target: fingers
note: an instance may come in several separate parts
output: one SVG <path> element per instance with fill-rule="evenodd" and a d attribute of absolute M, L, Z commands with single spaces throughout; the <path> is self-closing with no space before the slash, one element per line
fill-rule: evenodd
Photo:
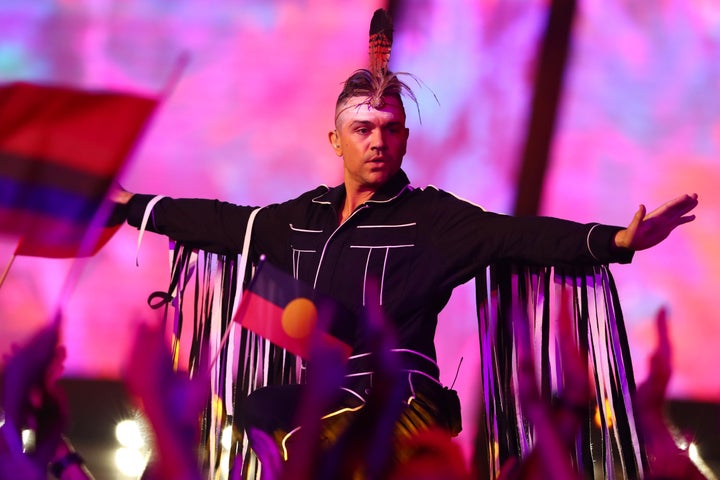
<path fill-rule="evenodd" d="M 164 341 L 163 331 L 161 327 L 143 323 L 137 323 L 135 337 L 131 345 L 129 354 L 124 367 L 124 379 L 130 393 L 139 398 L 153 395 L 164 386 L 162 384 L 168 371 L 172 372 L 172 365 L 169 359 L 170 355 Z"/>
<path fill-rule="evenodd" d="M 14 363 L 23 374 L 27 383 L 36 382 L 44 378 L 44 374 L 51 362 L 57 348 L 59 337 L 59 332 L 56 325 L 48 325 L 37 331 L 27 342 L 24 346 L 15 351 L 10 361 Z"/>
<path fill-rule="evenodd" d="M 658 387 L 664 392 L 670 379 L 672 366 L 671 356 L 672 356 L 670 339 L 669 334 L 666 308 L 662 307 L 659 311 L 656 318 L 657 346 L 651 360 L 651 376 L 655 377 Z"/>
<path fill-rule="evenodd" d="M 645 219 L 646 213 L 646 209 L 644 205 L 640 204 L 638 209 L 634 215 L 628 227 L 617 232 L 615 238 L 615 246 L 623 248 L 635 248 L 637 244 L 635 240 L 638 228 L 643 220 Z"/>
<path fill-rule="evenodd" d="M 670 341 L 666 307 L 662 307 L 658 312 L 656 319 L 656 326 L 658 338 L 658 346 L 657 350 L 669 355 L 671 352 L 671 343 Z"/>
<path fill-rule="evenodd" d="M 650 359 L 647 377 L 643 383 L 638 387 L 636 396 L 639 406 L 648 409 L 657 409 L 661 408 L 665 400 L 665 393 L 671 377 L 671 344 L 668 330 L 667 313 L 664 307 L 659 310 L 656 317 L 657 345 Z"/>
<path fill-rule="evenodd" d="M 676 223 L 677 225 L 681 225 L 695 220 L 695 215 L 688 215 L 690 216 L 685 216 L 678 219 Z"/>
<path fill-rule="evenodd" d="M 633 219 L 633 223 L 638 224 L 645 218 L 647 214 L 647 210 L 645 205 L 644 204 L 640 204 L 636 213 Z"/>
<path fill-rule="evenodd" d="M 693 209 L 698 203 L 698 195 L 695 193 L 691 194 L 684 194 L 676 197 L 662 205 L 670 209 L 673 209 L 689 211 Z"/>
<path fill-rule="evenodd" d="M 648 217 L 653 217 L 661 215 L 671 219 L 676 219 L 687 218 L 690 219 L 682 222 L 683 223 L 694 220 L 694 216 L 685 217 L 685 214 L 693 210 L 699 204 L 697 193 L 681 195 L 665 203 L 653 211 Z"/>
<path fill-rule="evenodd" d="M 626 229 L 626 236 L 628 239 L 632 239 L 640 223 L 645 219 L 646 213 L 646 207 L 642 204 L 640 204 L 638 209 L 634 215 L 630 223 Z"/>
<path fill-rule="evenodd" d="M 656 245 L 663 241 L 677 226 L 694 221 L 695 215 L 685 215 L 698 205 L 698 195 L 693 193 L 679 196 L 667 202 L 647 215 L 644 204 L 640 206 L 630 225 L 624 230 L 619 231 L 616 235 L 615 242 L 616 246 L 639 250 L 643 250 Z"/>
<path fill-rule="evenodd" d="M 695 208 L 699 203 L 697 193 L 687 194 L 679 196 L 672 200 L 671 201 L 671 208 L 679 211 L 683 214 L 688 212 Z"/>

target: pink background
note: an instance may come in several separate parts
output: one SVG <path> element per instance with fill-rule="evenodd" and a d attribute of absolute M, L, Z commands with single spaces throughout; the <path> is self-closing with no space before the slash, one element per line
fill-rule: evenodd
<path fill-rule="evenodd" d="M 334 102 L 343 79 L 366 62 L 367 27 L 373 10 L 382 4 L 373 1 L 87 0 L 3 0 L 0 6 L 0 80 L 60 81 L 81 86 L 157 92 L 163 89 L 181 55 L 190 59 L 175 87 L 167 97 L 123 175 L 122 184 L 131 191 L 219 198 L 239 203 L 262 204 L 287 199 L 321 183 L 339 184 L 342 166 L 327 144 L 327 131 L 332 127 Z M 720 400 L 717 297 L 720 278 L 720 3 L 712 0 L 586 0 L 579 7 L 560 118 L 541 213 L 575 220 L 627 225 L 640 202 L 652 208 L 683 192 L 699 193 L 698 221 L 683 227 L 660 246 L 637 254 L 632 265 L 613 267 L 628 326 L 637 378 L 644 376 L 647 357 L 654 344 L 653 315 L 661 304 L 670 306 L 675 365 L 670 395 L 681 398 Z M 396 38 L 391 68 L 414 73 L 424 84 L 414 88 L 420 100 L 421 124 L 412 104 L 407 104 L 411 137 L 405 167 L 414 185 L 434 184 L 495 211 L 510 213 L 527 114 L 536 46 L 547 6 L 545 1 L 452 1 L 413 1 L 396 20 Z M 142 244 L 139 267 L 135 267 L 136 231 L 126 225 L 98 255 L 87 261 L 70 301 L 64 306 L 68 376 L 118 378 L 136 320 L 154 316 L 145 303 L 149 292 L 167 288 L 167 240 L 148 234 Z M 52 312 L 72 261 L 18 257 L 0 291 L 0 350 L 27 335 Z M 472 286 L 459 289 L 441 318 L 437 340 L 444 382 L 451 383 L 461 356 L 465 358 L 456 384 L 465 404 L 466 425 L 473 418 L 478 346 Z M 0 265 L 8 262 L 15 245 L 14 238 L 1 238 Z"/>

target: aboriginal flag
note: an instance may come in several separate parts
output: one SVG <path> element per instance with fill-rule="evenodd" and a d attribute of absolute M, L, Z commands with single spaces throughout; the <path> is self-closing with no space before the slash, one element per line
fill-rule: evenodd
<path fill-rule="evenodd" d="M 20 82 L 0 85 L 0 232 L 21 236 L 16 254 L 21 255 L 63 258 L 94 255 L 122 224 L 124 218 L 103 202 L 111 184 L 131 152 L 157 104 L 156 99 L 125 93 L 102 91 L 88 91 L 59 86 L 40 85 Z"/>
<path fill-rule="evenodd" d="M 234 320 L 247 329 L 267 339 L 278 346 L 305 359 L 309 359 L 311 348 L 314 341 L 318 341 L 328 347 L 335 348 L 350 356 L 352 349 L 351 344 L 355 326 L 354 317 L 334 300 L 319 294 L 308 285 L 296 279 L 262 259 L 248 288 L 244 293 Z"/>

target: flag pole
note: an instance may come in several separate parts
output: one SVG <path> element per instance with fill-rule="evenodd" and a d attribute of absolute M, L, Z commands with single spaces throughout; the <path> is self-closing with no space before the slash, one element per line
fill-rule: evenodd
<path fill-rule="evenodd" d="M 207 370 L 210 372 L 217 361 L 219 357 L 222 350 L 227 342 L 231 332 L 234 331 L 234 321 L 231 321 L 227 328 L 225 333 L 214 355 L 212 360 L 208 366 Z"/>
<path fill-rule="evenodd" d="M 10 258 L 10 259 L 5 268 L 2 274 L 2 276 L 0 276 L 0 287 L 2 287 L 12 265 L 17 254 L 13 253 Z"/>
<path fill-rule="evenodd" d="M 208 367 L 208 371 L 211 371 L 213 367 L 217 361 L 222 350 L 227 342 L 230 335 L 231 331 L 234 331 L 236 321 L 234 320 L 237 318 L 242 318 L 244 312 L 247 308 L 247 304 L 244 300 L 245 296 L 243 293 L 238 309 L 233 318 L 228 325 L 225 333 L 216 351 L 213 356 L 213 358 Z"/>
<path fill-rule="evenodd" d="M 187 51 L 183 51 L 178 57 L 167 80 L 161 93 L 161 98 L 165 99 L 169 97 L 177 85 L 190 60 L 190 55 Z"/>

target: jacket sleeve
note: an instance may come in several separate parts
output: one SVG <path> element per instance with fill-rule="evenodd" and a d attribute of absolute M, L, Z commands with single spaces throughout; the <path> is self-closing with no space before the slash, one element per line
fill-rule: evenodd
<path fill-rule="evenodd" d="M 444 196 L 442 191 L 436 199 L 435 205 L 427 210 L 433 212 L 431 224 L 435 233 L 433 251 L 440 252 L 443 258 L 439 260 L 453 276 L 460 274 L 460 282 L 469 279 L 482 269 L 493 263 L 508 261 L 547 266 L 565 266 L 596 265 L 612 263 L 629 263 L 635 253 L 631 250 L 614 247 L 614 236 L 622 227 L 592 223 L 586 224 L 550 217 L 517 217 L 488 212 L 477 206 L 448 194 Z"/>
<path fill-rule="evenodd" d="M 635 251 L 614 247 L 614 235 L 623 227 L 591 223 L 585 224 L 552 217 L 518 217 L 484 212 L 483 233 L 491 232 L 499 240 L 494 253 L 501 260 L 520 261 L 540 265 L 563 266 L 596 265 L 615 263 L 630 263 Z"/>
<path fill-rule="evenodd" d="M 245 230 L 250 214 L 257 207 L 241 206 L 216 200 L 198 199 L 181 199 L 163 198 L 153 208 L 147 223 L 147 230 L 167 236 L 172 239 L 215 253 L 230 254 L 239 253 L 242 248 Z M 146 209 L 153 195 L 135 194 L 128 203 L 128 223 L 139 229 Z"/>

